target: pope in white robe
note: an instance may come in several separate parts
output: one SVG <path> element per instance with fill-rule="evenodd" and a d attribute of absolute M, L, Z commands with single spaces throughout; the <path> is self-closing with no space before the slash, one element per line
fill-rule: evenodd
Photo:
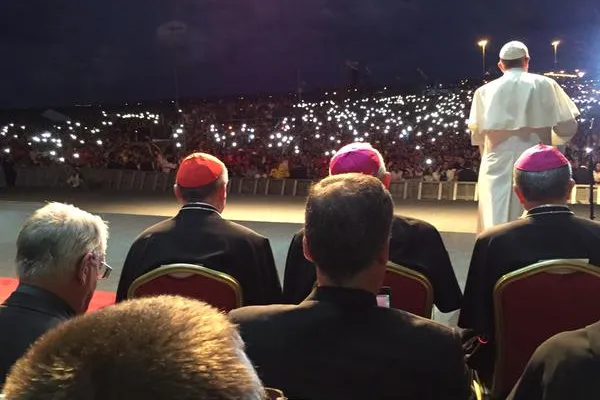
<path fill-rule="evenodd" d="M 480 147 L 481 161 L 478 182 L 478 233 L 495 225 L 517 219 L 523 212 L 521 204 L 513 191 L 513 165 L 523 151 L 539 143 L 558 146 L 567 143 L 577 131 L 576 117 L 580 115 L 577 107 L 560 86 L 553 79 L 528 72 L 529 62 L 529 53 L 527 48 L 522 42 L 512 41 L 503 46 L 500 52 L 499 68 L 503 71 L 503 76 L 475 90 L 468 124 L 471 131 L 472 144 Z"/>

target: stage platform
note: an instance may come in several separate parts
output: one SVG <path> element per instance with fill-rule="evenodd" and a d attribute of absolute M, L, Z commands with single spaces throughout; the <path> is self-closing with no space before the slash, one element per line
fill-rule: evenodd
<path fill-rule="evenodd" d="M 83 191 L 67 189 L 57 190 L 4 190 L 0 191 L 0 277 L 14 277 L 15 240 L 20 226 L 30 213 L 48 201 L 66 202 L 100 215 L 109 222 L 110 234 L 107 261 L 115 270 L 108 280 L 99 282 L 98 290 L 115 291 L 123 263 L 130 245 L 136 236 L 147 227 L 177 213 L 179 206 L 173 197 L 167 194 L 112 193 Z M 304 199 L 291 197 L 269 196 L 230 196 L 224 217 L 238 222 L 269 238 L 272 246 L 279 274 L 282 279 L 288 246 L 293 233 L 300 229 L 303 219 Z M 423 219 L 435 225 L 440 231 L 450 255 L 460 286 L 464 287 L 470 256 L 475 238 L 477 204 L 473 202 L 453 201 L 396 201 L 396 213 Z M 587 206 L 574 206 L 578 215 L 587 216 Z M 435 318 L 447 322 L 452 317 L 436 313 Z"/>

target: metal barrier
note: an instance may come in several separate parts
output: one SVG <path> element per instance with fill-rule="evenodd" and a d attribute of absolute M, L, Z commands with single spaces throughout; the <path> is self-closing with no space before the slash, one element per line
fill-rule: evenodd
<path fill-rule="evenodd" d="M 148 172 L 133 170 L 121 170 L 81 168 L 81 175 L 84 181 L 83 188 L 94 190 L 130 191 L 147 192 L 166 192 L 173 186 L 175 179 L 175 173 Z M 477 184 L 473 182 L 441 182 L 409 180 L 392 182 L 389 189 L 394 198 L 398 199 L 427 200 L 478 201 Z M 254 195 L 283 196 L 306 196 L 313 181 L 306 179 L 261 179 L 232 177 L 228 186 L 228 194 Z M 68 187 L 67 183 L 70 173 L 67 168 L 55 167 L 33 167 L 31 168 L 18 168 L 16 183 L 17 187 Z M 571 194 L 570 203 L 588 204 L 589 200 L 589 187 L 585 185 L 576 185 Z M 600 204 L 600 197 L 598 191 L 594 187 L 594 200 L 596 204 Z"/>

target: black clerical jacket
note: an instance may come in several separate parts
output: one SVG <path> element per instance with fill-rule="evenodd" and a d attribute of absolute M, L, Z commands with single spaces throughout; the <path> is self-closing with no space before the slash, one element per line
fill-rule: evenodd
<path fill-rule="evenodd" d="M 174 263 L 202 264 L 207 267 L 229 274 L 238 281 L 242 288 L 245 305 L 269 304 L 281 302 L 281 287 L 276 269 L 270 244 L 268 239 L 245 227 L 222 218 L 218 211 L 210 205 L 201 203 L 191 203 L 182 207 L 176 216 L 152 226 L 138 236 L 128 252 L 117 289 L 117 302 L 127 299 L 127 292 L 133 281 L 140 276 L 163 265 Z"/>
<path fill-rule="evenodd" d="M 75 311 L 60 298 L 54 294 L 38 287 L 21 283 L 17 288 L 5 301 L 0 307 L 0 388 L 2 387 L 7 374 L 12 366 L 28 349 L 39 337 L 55 326 L 75 316 Z"/>
<path fill-rule="evenodd" d="M 579 330 L 561 333 L 549 339 L 538 348 L 531 358 L 520 380 L 507 400 L 584 400 L 600 398 L 600 338 L 600 321 L 594 324 Z"/>
<path fill-rule="evenodd" d="M 406 217 L 394 216 L 390 246 L 390 260 L 395 263 L 417 271 L 426 276 L 432 284 L 434 291 L 434 302 L 440 311 L 449 312 L 460 308 L 462 296 L 447 250 L 437 229 L 425 221 Z M 285 268 L 283 293 L 284 303 L 298 304 L 308 296 L 314 287 L 316 276 L 314 265 L 304 258 L 302 247 L 303 230 L 294 235 L 289 247 Z"/>
<path fill-rule="evenodd" d="M 485 231 L 477 238 L 470 263 L 461 312 L 458 323 L 460 327 L 472 329 L 475 333 L 488 336 L 488 345 L 480 351 L 480 355 L 473 358 L 475 367 L 481 370 L 483 376 L 489 378 L 494 362 L 494 338 L 495 326 L 494 321 L 493 290 L 497 281 L 504 275 L 540 261 L 555 259 L 584 259 L 595 265 L 600 266 L 600 223 L 575 216 L 567 206 L 549 205 L 531 209 L 524 218 L 494 227 Z"/>
<path fill-rule="evenodd" d="M 279 305 L 246 307 L 230 311 L 230 319 L 239 326 L 249 357 L 266 386 L 281 389 L 291 399 L 363 400 L 370 399 L 441 399 L 467 399 L 469 395 L 469 373 L 466 367 L 459 334 L 456 330 L 400 310 L 377 307 L 374 294 L 361 290 L 319 286 L 301 305 Z"/>

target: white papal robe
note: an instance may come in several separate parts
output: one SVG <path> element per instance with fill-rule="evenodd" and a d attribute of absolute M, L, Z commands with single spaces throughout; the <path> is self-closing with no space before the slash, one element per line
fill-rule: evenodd
<path fill-rule="evenodd" d="M 569 141 L 577 130 L 576 117 L 580 114 L 575 104 L 555 81 L 545 76 L 529 73 L 521 69 L 512 69 L 505 72 L 503 76 L 475 90 L 468 124 L 471 131 L 472 144 L 480 147 L 481 161 L 478 182 L 479 211 L 478 220 L 478 232 L 499 224 L 517 219 L 524 211 L 512 189 L 514 164 L 523 151 L 541 142 L 548 145 L 562 145 Z"/>

